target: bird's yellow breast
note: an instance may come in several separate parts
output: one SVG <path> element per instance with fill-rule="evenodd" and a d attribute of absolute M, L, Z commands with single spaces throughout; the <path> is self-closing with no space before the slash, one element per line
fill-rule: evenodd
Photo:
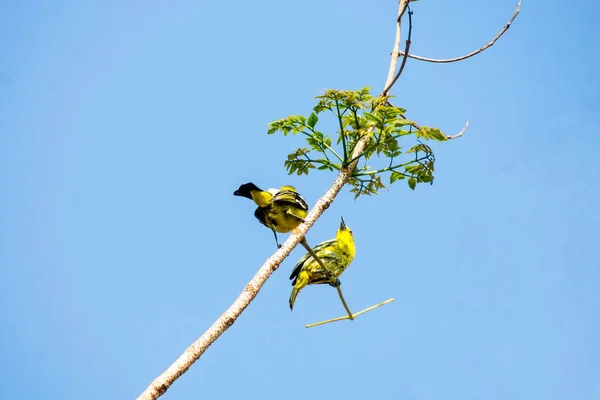
<path fill-rule="evenodd" d="M 343 254 L 349 258 L 348 263 L 352 261 L 356 253 L 356 249 L 352 233 L 348 230 L 342 230 L 337 233 L 336 237 L 337 241 L 337 245 L 339 252 Z"/>

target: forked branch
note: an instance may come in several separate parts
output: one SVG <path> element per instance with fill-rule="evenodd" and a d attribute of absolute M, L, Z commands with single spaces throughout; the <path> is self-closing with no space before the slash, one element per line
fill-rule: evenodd
<path fill-rule="evenodd" d="M 429 58 L 411 54 L 408 54 L 408 51 L 399 51 L 398 55 L 426 62 L 435 63 L 451 63 L 461 61 L 467 59 L 476 55 L 484 51 L 493 45 L 510 27 L 514 20 L 520 12 L 520 7 L 522 0 L 519 0 L 514 13 L 511 18 L 508 22 L 496 36 L 490 41 L 482 47 L 465 55 L 458 57 L 447 59 L 439 59 Z"/>
<path fill-rule="evenodd" d="M 406 63 L 411 43 L 412 21 L 412 13 L 409 9 L 409 27 L 408 37 L 406 41 L 404 55 L 398 72 L 396 74 L 396 69 L 397 61 L 401 53 L 399 49 L 401 36 L 401 24 L 402 18 L 405 12 L 409 7 L 410 0 L 400 0 L 399 11 L 397 19 L 396 33 L 393 52 L 392 50 L 390 65 L 387 78 L 386 83 L 382 92 L 382 96 L 386 96 L 389 92 L 402 73 Z"/>

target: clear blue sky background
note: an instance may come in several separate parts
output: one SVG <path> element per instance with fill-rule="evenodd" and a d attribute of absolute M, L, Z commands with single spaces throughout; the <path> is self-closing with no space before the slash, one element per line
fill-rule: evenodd
<path fill-rule="evenodd" d="M 263 187 L 295 184 L 311 204 L 331 185 L 333 173 L 288 177 L 282 164 L 287 154 L 303 144 L 301 138 L 265 135 L 267 122 L 292 114 L 309 113 L 315 96 L 326 88 L 354 89 L 370 85 L 377 94 L 383 87 L 394 36 L 396 1 L 123 1 L 119 2 L 4 0 L 0 6 L 0 397 L 4 399 L 133 399 L 224 311 L 274 249 L 272 234 L 254 220 L 252 203 L 231 193 L 242 183 L 252 181 Z M 410 60 L 394 92 L 414 120 L 455 134 L 469 118 L 471 126 L 462 139 L 434 146 L 438 158 L 435 184 L 412 191 L 402 182 L 378 196 L 354 201 L 346 189 L 308 234 L 311 244 L 332 238 L 342 214 L 355 233 L 359 253 L 342 280 L 347 299 L 355 311 L 394 296 L 395 302 L 355 320 L 306 330 L 304 324 L 344 314 L 334 289 L 314 286 L 302 292 L 293 313 L 288 309 L 289 273 L 303 251 L 297 248 L 234 326 L 165 394 L 166 399 L 204 398 L 473 400 L 478 399 L 600 399 L 599 192 L 599 3 L 579 0 L 569 2 L 524 0 L 522 12 L 505 36 L 487 52 L 460 64 L 434 65 Z M 515 1 L 422 1 L 414 4 L 413 53 L 433 57 L 453 57 L 476 49 L 496 34 L 514 11 Z"/>

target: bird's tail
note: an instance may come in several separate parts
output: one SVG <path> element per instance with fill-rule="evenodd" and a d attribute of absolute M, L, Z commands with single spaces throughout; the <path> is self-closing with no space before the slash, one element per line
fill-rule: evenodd
<path fill-rule="evenodd" d="M 297 297 L 300 291 L 309 283 L 310 277 L 309 272 L 305 271 L 301 271 L 297 277 L 290 296 L 289 300 L 290 310 L 292 310 Z"/>
<path fill-rule="evenodd" d="M 293 307 L 296 299 L 299 293 L 299 290 L 295 287 L 293 287 L 289 300 L 290 311 L 291 310 L 293 310 Z"/>

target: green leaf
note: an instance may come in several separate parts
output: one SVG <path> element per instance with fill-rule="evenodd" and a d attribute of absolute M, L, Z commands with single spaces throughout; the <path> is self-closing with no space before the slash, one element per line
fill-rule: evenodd
<path fill-rule="evenodd" d="M 392 123 L 395 127 L 399 127 L 408 125 L 413 126 L 415 122 L 407 119 L 400 118 L 396 118 Z"/>
<path fill-rule="evenodd" d="M 412 174 L 418 174 L 425 168 L 424 165 L 420 164 L 416 164 L 409 165 L 404 167 L 406 172 Z"/>
<path fill-rule="evenodd" d="M 314 131 L 313 133 L 309 135 L 306 140 L 308 144 L 310 144 L 313 150 L 320 151 L 318 152 L 324 153 L 325 151 L 324 144 L 322 143 L 327 143 L 328 139 L 320 132 L 318 131 Z"/>
<path fill-rule="evenodd" d="M 364 112 L 364 116 L 369 120 L 376 122 L 379 126 L 380 125 L 383 123 L 383 120 L 378 116 L 374 114 L 366 112 Z"/>
<path fill-rule="evenodd" d="M 413 177 L 412 177 L 408 179 L 408 183 L 409 187 L 413 190 L 415 190 L 416 184 L 417 184 L 417 180 Z"/>
<path fill-rule="evenodd" d="M 408 130 L 400 130 L 395 132 L 398 137 L 409 135 L 414 133 Z"/>
<path fill-rule="evenodd" d="M 297 169 L 297 165 L 295 163 L 291 163 L 289 164 L 288 165 L 288 174 L 290 174 L 290 175 L 296 171 Z"/>
<path fill-rule="evenodd" d="M 314 112 L 312 113 L 311 113 L 307 121 L 307 126 L 311 128 L 311 129 L 315 127 L 316 123 L 318 122 L 318 118 L 316 114 Z"/>
<path fill-rule="evenodd" d="M 390 183 L 394 183 L 395 181 L 405 179 L 406 177 L 405 175 L 396 171 L 394 171 L 390 176 Z"/>
<path fill-rule="evenodd" d="M 417 137 L 421 137 L 425 139 L 429 139 L 429 128 L 425 126 L 421 126 L 417 132 Z"/>
<path fill-rule="evenodd" d="M 434 128 L 430 128 L 429 133 L 428 131 L 429 135 L 430 138 L 438 141 L 443 142 L 448 140 L 448 138 L 440 129 Z"/>

